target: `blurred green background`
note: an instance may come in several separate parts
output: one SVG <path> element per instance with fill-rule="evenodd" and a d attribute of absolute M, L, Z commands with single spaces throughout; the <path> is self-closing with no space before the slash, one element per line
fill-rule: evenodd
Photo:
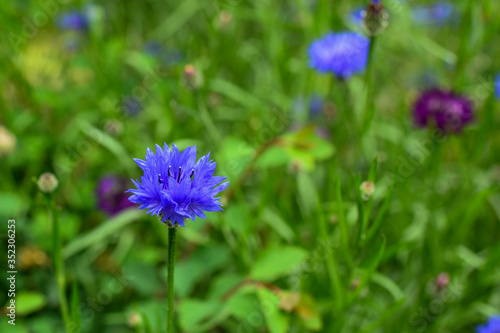
<path fill-rule="evenodd" d="M 276 0 L 95 1 L 44 0 L 0 2 L 1 43 L 0 48 L 0 205 L 2 250 L 7 248 L 7 219 L 16 219 L 17 314 L 15 327 L 1 317 L 0 332 L 64 332 L 54 268 L 51 201 L 60 220 L 66 283 L 63 289 L 72 309 L 81 311 L 81 332 L 162 332 L 166 318 L 166 227 L 136 207 L 127 207 L 123 193 L 141 173 L 132 158 L 143 158 L 149 146 L 175 143 L 181 148 L 197 144 L 199 156 L 210 152 L 217 165 L 216 174 L 228 177 L 232 185 L 221 195 L 225 210 L 197 220 L 179 230 L 175 304 L 177 332 L 475 332 L 475 327 L 500 310 L 500 168 L 499 103 L 494 93 L 494 75 L 500 71 L 500 3 L 493 0 L 451 2 L 452 14 L 444 20 L 416 15 L 435 3 L 428 1 L 383 1 L 391 20 L 388 27 L 378 38 L 373 57 L 373 122 L 363 137 L 358 129 L 366 101 L 365 74 L 359 74 L 344 83 L 310 69 L 307 50 L 311 42 L 332 31 L 361 29 L 351 13 L 367 4 L 363 1 L 299 0 L 295 2 Z M 411 107 L 421 90 L 434 86 L 452 89 L 469 96 L 475 106 L 475 122 L 458 135 L 435 138 L 430 130 L 418 129 L 412 124 Z M 49 198 L 40 192 L 35 181 L 44 171 L 56 174 L 59 185 Z M 7 305 L 8 281 L 1 279 L 0 306 Z M 360 185 L 369 180 L 376 186 L 373 195 Z M 1 268 L 8 271 L 6 249 Z"/>

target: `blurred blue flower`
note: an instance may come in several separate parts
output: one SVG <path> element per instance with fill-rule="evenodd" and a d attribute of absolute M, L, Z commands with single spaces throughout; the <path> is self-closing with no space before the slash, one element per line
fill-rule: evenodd
<path fill-rule="evenodd" d="M 182 55 L 180 51 L 174 50 L 165 49 L 163 45 L 156 41 L 148 41 L 143 45 L 143 49 L 145 53 L 152 57 L 156 58 L 160 61 L 165 65 L 170 65 L 179 63 L 182 59 Z"/>
<path fill-rule="evenodd" d="M 351 11 L 351 12 L 349 16 L 350 21 L 357 27 L 362 27 L 363 24 L 365 7 L 361 7 Z"/>
<path fill-rule="evenodd" d="M 144 52 L 151 56 L 156 57 L 160 55 L 163 51 L 163 47 L 160 42 L 154 41 L 147 41 L 143 46 L 143 48 Z"/>
<path fill-rule="evenodd" d="M 331 72 L 340 78 L 347 79 L 356 73 L 364 70 L 367 63 L 369 48 L 369 41 L 366 37 L 354 32 L 340 32 L 338 33 L 331 33 L 312 43 L 309 49 L 310 61 L 310 66 L 320 72 Z"/>
<path fill-rule="evenodd" d="M 130 116 L 134 116 L 138 114 L 142 109 L 142 105 L 139 100 L 133 97 L 127 96 L 122 99 L 122 107 L 125 113 Z"/>
<path fill-rule="evenodd" d="M 129 207 L 135 206 L 129 199 L 129 195 L 123 192 L 127 190 L 127 183 L 126 178 L 113 175 L 109 175 L 101 178 L 98 183 L 96 190 L 96 194 L 99 208 L 111 215 L 113 215 Z"/>
<path fill-rule="evenodd" d="M 181 154 L 174 143 L 171 150 L 165 142 L 163 150 L 159 145 L 156 145 L 156 154 L 148 147 L 145 160 L 134 159 L 144 172 L 141 181 L 132 180 L 137 189 L 131 189 L 127 191 L 135 194 L 130 197 L 130 201 L 141 204 L 140 209 L 148 209 L 148 213 L 162 217 L 162 222 L 169 220 L 172 226 L 176 224 L 184 226 L 184 218 L 190 218 L 195 221 L 196 216 L 205 218 L 204 211 L 222 211 L 221 204 L 215 196 L 229 185 L 229 181 L 220 184 L 227 177 L 213 176 L 217 164 L 210 160 L 210 153 L 202 157 L 196 162 L 196 146 L 187 147 Z"/>
<path fill-rule="evenodd" d="M 56 23 L 59 28 L 63 30 L 73 30 L 82 32 L 88 30 L 88 19 L 86 15 L 82 12 L 75 10 L 70 11 L 62 13 L 63 14 L 58 15 L 56 19 Z"/>
<path fill-rule="evenodd" d="M 441 26 L 454 21 L 457 17 L 454 5 L 448 2 L 439 2 L 429 6 L 420 6 L 413 8 L 412 15 L 415 22 L 426 25 L 434 25 Z"/>
<path fill-rule="evenodd" d="M 494 84 L 494 90 L 496 97 L 500 99 L 500 73 L 495 77 Z"/>
<path fill-rule="evenodd" d="M 490 318 L 490 319 L 485 325 L 479 326 L 477 328 L 477 333 L 500 333 L 500 316 L 494 316 Z"/>
<path fill-rule="evenodd" d="M 311 119 L 315 119 L 321 116 L 323 109 L 324 105 L 324 101 L 322 97 L 318 95 L 312 95 L 310 99 L 309 106 L 309 118 Z"/>

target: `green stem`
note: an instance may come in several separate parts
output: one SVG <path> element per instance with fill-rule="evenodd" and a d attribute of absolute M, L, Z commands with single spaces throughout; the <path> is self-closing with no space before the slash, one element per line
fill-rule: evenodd
<path fill-rule="evenodd" d="M 168 246 L 168 250 L 167 269 L 168 267 L 167 276 L 168 293 L 167 296 L 168 300 L 167 311 L 167 333 L 174 333 L 174 275 L 175 257 L 176 235 L 177 227 L 169 227 L 168 231 L 169 237 Z"/>
<path fill-rule="evenodd" d="M 53 222 L 52 228 L 53 246 L 53 253 L 54 267 L 55 273 L 58 289 L 58 294 L 62 316 L 66 330 L 68 333 L 71 331 L 67 328 L 70 322 L 69 317 L 68 306 L 65 294 L 65 281 L 64 264 L 63 259 L 61 253 L 61 248 L 60 227 L 59 222 L 58 215 L 55 204 L 52 198 L 50 198 L 50 203 L 49 205 L 52 216 Z"/>
<path fill-rule="evenodd" d="M 366 95 L 365 107 L 363 117 L 361 132 L 361 139 L 365 134 L 369 130 L 374 113 L 374 109 L 372 106 L 372 102 L 373 78 L 372 80 L 373 74 L 373 57 L 376 39 L 373 35 L 370 40 L 367 69 L 365 77 Z"/>
<path fill-rule="evenodd" d="M 330 247 L 327 251 L 326 265 L 328 274 L 331 281 L 332 296 L 335 300 L 337 309 L 339 311 L 343 308 L 344 302 L 344 296 L 342 288 L 342 284 L 338 270 L 339 266 L 335 256 L 335 250 Z M 320 207 L 318 207 L 319 231 L 320 238 L 324 240 L 325 244 L 330 244 L 328 233 L 328 229 L 327 224 L 325 218 L 320 211 Z"/>

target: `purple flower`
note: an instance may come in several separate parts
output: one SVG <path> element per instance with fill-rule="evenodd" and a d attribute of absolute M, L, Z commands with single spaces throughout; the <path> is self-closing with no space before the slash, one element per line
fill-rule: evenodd
<path fill-rule="evenodd" d="M 134 204 L 128 200 L 130 195 L 124 193 L 127 188 L 127 182 L 126 178 L 112 175 L 108 175 L 101 178 L 98 183 L 96 193 L 99 208 L 111 215 L 113 215 L 129 207 L 135 206 Z"/>
<path fill-rule="evenodd" d="M 323 38 L 312 43 L 309 49 L 310 61 L 310 66 L 320 72 L 330 72 L 341 78 L 349 78 L 354 74 L 363 71 L 367 65 L 369 46 L 369 41 L 366 37 L 354 32 L 341 32 L 339 33 L 332 33 L 325 36 Z"/>
<path fill-rule="evenodd" d="M 131 189 L 127 191 L 135 194 L 130 197 L 130 201 L 141 204 L 140 209 L 148 209 L 147 213 L 163 217 L 162 222 L 170 221 L 171 225 L 177 224 L 183 226 L 185 217 L 195 220 L 196 216 L 205 218 L 204 211 L 222 211 L 221 204 L 215 196 L 229 185 L 229 181 L 220 184 L 226 177 L 213 176 L 217 164 L 210 159 L 210 153 L 202 157 L 196 162 L 196 146 L 187 147 L 181 154 L 174 143 L 171 150 L 165 142 L 163 150 L 159 145 L 156 145 L 156 154 L 148 147 L 145 160 L 134 159 L 144 172 L 140 182 L 136 180 L 132 180 L 137 189 Z"/>
<path fill-rule="evenodd" d="M 492 316 L 486 324 L 477 327 L 477 333 L 500 333 L 500 316 Z"/>
<path fill-rule="evenodd" d="M 473 106 L 471 101 L 467 98 L 449 91 L 437 89 L 432 89 L 422 93 L 414 105 L 413 113 L 415 124 L 420 127 L 430 126 L 434 126 L 446 133 L 454 132 L 459 133 L 465 125 L 473 120 Z"/>
<path fill-rule="evenodd" d="M 86 15 L 76 10 L 71 11 L 63 13 L 57 17 L 56 21 L 59 28 L 65 30 L 86 31 L 88 28 L 88 19 Z"/>

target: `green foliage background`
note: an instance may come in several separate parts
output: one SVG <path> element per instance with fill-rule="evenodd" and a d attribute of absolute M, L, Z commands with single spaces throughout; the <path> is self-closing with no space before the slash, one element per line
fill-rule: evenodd
<path fill-rule="evenodd" d="M 89 2 L 53 1 L 1 1 L 0 10 L 1 43 L 0 48 L 0 123 L 18 138 L 14 153 L 0 157 L 0 207 L 2 244 L 6 243 L 7 219 L 16 218 L 17 263 L 24 259 L 22 250 L 35 248 L 46 261 L 17 269 L 17 326 L 7 325 L 7 316 L 0 319 L 1 332 L 63 332 L 52 262 L 51 217 L 33 179 L 45 172 L 54 172 L 60 180 L 54 197 L 60 217 L 67 287 L 73 319 L 81 323 L 81 332 L 161 332 L 166 322 L 166 227 L 141 211 L 131 209 L 111 217 L 97 209 L 95 190 L 99 178 L 109 173 L 137 179 L 141 172 L 131 158 L 142 158 L 155 143 L 175 143 L 181 148 L 196 144 L 201 155 L 209 152 L 218 164 L 216 174 L 227 176 L 232 184 L 221 197 L 226 211 L 211 214 L 180 229 L 176 273 L 176 311 L 178 332 L 470 332 L 500 310 L 500 168 L 499 103 L 494 96 L 493 77 L 500 69 L 500 3 L 493 1 L 454 1 L 460 17 L 457 23 L 441 26 L 421 26 L 412 21 L 410 8 L 423 2 L 385 1 L 391 24 L 378 38 L 373 57 L 373 120 L 365 136 L 360 131 L 367 94 L 364 73 L 344 83 L 308 68 L 308 44 L 328 32 L 353 28 L 348 13 L 364 3 L 360 1 L 258 0 L 111 1 L 94 3 L 94 15 L 87 34 L 59 31 L 53 17 L 74 8 L 83 9 Z M 442 137 L 429 130 L 415 129 L 411 121 L 411 105 L 428 81 L 469 95 L 476 105 L 476 120 L 462 134 Z M 185 64 L 193 64 L 203 76 L 203 86 L 197 92 L 187 89 L 182 75 Z M 308 121 L 308 98 L 316 93 L 328 101 L 324 112 L 318 120 Z M 139 100 L 143 108 L 135 117 L 123 112 L 121 98 L 132 96 Z M 143 46 L 149 41 L 159 42 L 169 55 L 166 60 L 146 53 Z M 359 187 L 364 180 L 374 181 L 376 190 L 370 200 L 364 202 Z M 439 273 L 448 272 L 451 284 L 441 292 L 433 284 Z M 331 134 L 328 140 L 317 134 L 320 126 Z M 68 42 L 80 45 L 76 51 L 67 50 Z M 0 306 L 8 301 L 6 292 L 1 292 Z M 113 132 L 109 120 L 123 130 Z M 1 290 L 9 288 L 4 278 Z"/>

